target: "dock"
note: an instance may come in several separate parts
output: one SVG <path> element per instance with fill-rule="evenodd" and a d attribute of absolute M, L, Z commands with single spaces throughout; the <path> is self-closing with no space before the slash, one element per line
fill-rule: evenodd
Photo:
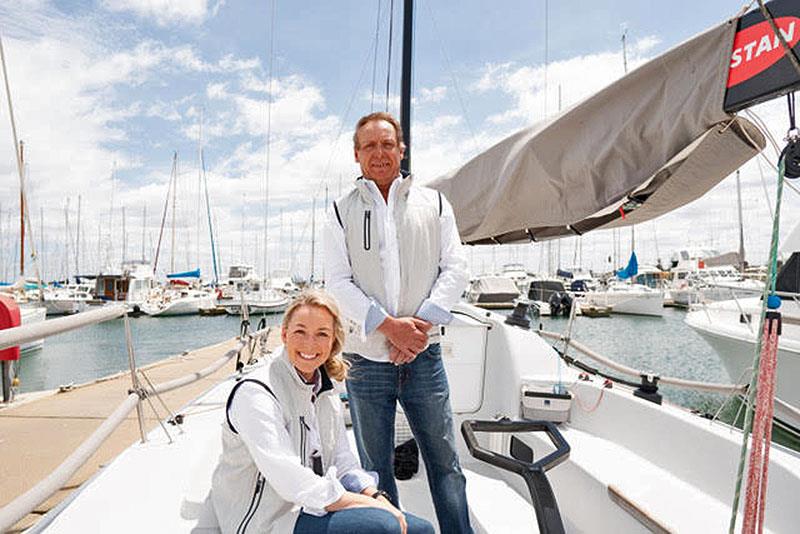
<path fill-rule="evenodd" d="M 130 373 L 121 373 L 62 391 L 51 391 L 25 394 L 9 405 L 0 404 L 0 506 L 4 506 L 46 477 L 89 436 L 126 397 L 131 386 Z M 32 526 L 45 514 L 63 500 L 128 447 L 140 439 L 135 409 L 68 483 L 8 532 L 21 532 Z M 142 367 L 149 379 L 155 384 L 182 377 L 207 367 L 236 345 L 236 338 L 165 359 Z M 187 386 L 163 394 L 162 398 L 171 411 L 177 414 L 183 406 L 234 372 L 234 360 L 216 372 Z M 147 432 L 158 426 L 158 421 L 169 417 L 156 398 L 151 400 L 159 411 L 158 417 L 145 401 L 143 405 Z M 279 328 L 275 327 L 269 334 L 266 346 L 271 349 L 280 344 Z"/>

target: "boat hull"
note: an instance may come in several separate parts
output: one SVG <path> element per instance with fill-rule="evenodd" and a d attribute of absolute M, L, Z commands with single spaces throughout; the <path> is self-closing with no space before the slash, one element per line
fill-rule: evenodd
<path fill-rule="evenodd" d="M 703 309 L 688 313 L 685 322 L 701 336 L 718 354 L 723 365 L 732 381 L 749 382 L 755 352 L 757 324 L 754 324 L 752 333 L 744 323 L 728 321 L 722 324 L 710 320 Z M 798 384 L 800 377 L 800 342 L 782 335 L 779 344 L 776 377 L 776 397 L 796 407 L 800 407 L 800 388 Z"/>
<path fill-rule="evenodd" d="M 601 292 L 587 294 L 586 300 L 588 304 L 596 306 L 610 306 L 612 313 L 653 316 L 659 317 L 663 316 L 663 294 L 659 292 L 637 293 L 639 292 Z"/>
<path fill-rule="evenodd" d="M 47 311 L 45 307 L 20 307 L 21 325 L 24 326 L 44 321 L 46 320 Z M 44 344 L 44 338 L 31 341 L 20 346 L 20 352 L 23 354 L 35 351 L 41 349 Z"/>

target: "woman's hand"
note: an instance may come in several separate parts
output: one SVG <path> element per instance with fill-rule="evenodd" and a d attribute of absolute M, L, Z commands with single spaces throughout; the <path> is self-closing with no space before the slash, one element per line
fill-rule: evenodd
<path fill-rule="evenodd" d="M 402 534 L 407 534 L 407 524 L 406 519 L 402 511 L 395 507 L 389 500 L 382 496 L 380 496 L 376 499 L 372 499 L 384 505 L 382 507 L 391 513 L 398 521 L 400 523 Z"/>

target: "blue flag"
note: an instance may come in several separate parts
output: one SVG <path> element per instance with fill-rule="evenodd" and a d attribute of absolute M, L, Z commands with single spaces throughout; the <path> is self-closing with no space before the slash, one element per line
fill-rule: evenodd
<path fill-rule="evenodd" d="M 619 270 L 616 274 L 618 278 L 622 279 L 626 279 L 631 278 L 637 275 L 638 271 L 638 263 L 637 258 L 635 252 L 632 251 L 628 264 L 624 269 Z"/>

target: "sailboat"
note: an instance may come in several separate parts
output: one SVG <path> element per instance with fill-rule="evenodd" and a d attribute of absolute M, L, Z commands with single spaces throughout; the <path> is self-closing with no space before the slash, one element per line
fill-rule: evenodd
<path fill-rule="evenodd" d="M 462 302 L 453 310 L 458 320 L 440 329 L 455 421 L 461 431 L 457 444 L 465 476 L 472 523 L 477 532 L 527 533 L 532 532 L 722 532 L 745 515 L 740 507 L 732 506 L 741 441 L 740 431 L 663 401 L 658 391 L 659 375 L 642 373 L 640 386 L 607 374 L 587 373 L 566 363 L 574 360 L 520 320 L 511 325 L 503 317 Z M 694 199 L 762 149 L 765 139 L 752 123 L 722 110 L 736 21 L 720 25 L 680 45 L 555 118 L 506 139 L 433 185 L 452 199 L 462 240 L 471 243 L 510 242 L 549 238 L 618 225 L 620 208 L 627 211 L 626 224 L 645 221 Z M 250 368 L 245 368 L 183 408 L 183 430 L 170 445 L 159 428 L 111 462 L 67 503 L 43 517 L 38 532 L 75 532 L 87 528 L 119 532 L 219 532 L 209 495 L 211 475 L 221 450 L 220 432 L 229 391 Z M 794 532 L 800 522 L 800 455 L 774 444 L 769 448 L 769 479 L 763 528 L 770 532 Z M 399 483 L 402 504 L 408 511 L 433 520 L 424 472 Z M 404 70 L 404 127 L 409 125 L 410 72 Z M 404 22 L 409 54 L 412 2 L 406 0 Z M 736 391 L 737 387 L 694 383 L 682 385 Z"/>

